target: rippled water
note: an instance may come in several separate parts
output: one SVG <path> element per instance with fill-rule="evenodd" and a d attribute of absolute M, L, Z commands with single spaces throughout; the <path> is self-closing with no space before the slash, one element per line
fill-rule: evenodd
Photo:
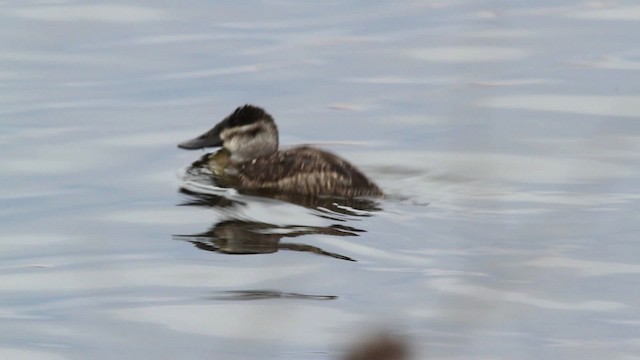
<path fill-rule="evenodd" d="M 631 1 L 500 2 L 496 1 L 318 2 L 314 4 L 290 1 L 212 2 L 101 2 L 63 1 L 0 1 L 0 184 L 0 359 L 114 359 L 204 359 L 337 359 L 354 340 L 378 328 L 407 338 L 419 359 L 633 359 L 640 353 L 639 272 L 640 194 L 640 53 L 637 49 L 640 7 Z M 232 192 L 206 193 L 185 185 L 179 174 L 203 153 L 180 151 L 175 143 L 201 133 L 238 106 L 248 102 L 263 106 L 277 118 L 283 144 L 313 143 L 333 151 L 356 163 L 389 194 L 388 198 L 365 204 L 305 203 L 253 197 Z"/>

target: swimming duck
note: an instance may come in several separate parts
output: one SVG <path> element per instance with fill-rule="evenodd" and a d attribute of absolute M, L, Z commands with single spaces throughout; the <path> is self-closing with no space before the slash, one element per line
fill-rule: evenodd
<path fill-rule="evenodd" d="M 177 147 L 190 150 L 208 147 L 223 147 L 219 152 L 205 155 L 200 163 L 205 165 L 217 176 L 223 179 L 232 186 L 248 190 L 288 193 L 312 196 L 331 196 L 344 197 L 383 196 L 381 189 L 349 162 L 329 152 L 305 145 L 279 150 L 278 129 L 271 115 L 258 106 L 246 105 L 238 108 L 207 132 L 193 139 L 180 143 Z"/>

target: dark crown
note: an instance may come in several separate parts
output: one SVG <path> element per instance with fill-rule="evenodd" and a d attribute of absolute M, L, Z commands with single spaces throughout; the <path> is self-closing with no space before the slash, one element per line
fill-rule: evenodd
<path fill-rule="evenodd" d="M 252 105 L 248 104 L 238 108 L 223 121 L 226 122 L 226 127 L 233 127 L 246 125 L 251 124 L 261 119 L 269 121 L 273 121 L 272 117 L 266 112 L 262 108 Z"/>

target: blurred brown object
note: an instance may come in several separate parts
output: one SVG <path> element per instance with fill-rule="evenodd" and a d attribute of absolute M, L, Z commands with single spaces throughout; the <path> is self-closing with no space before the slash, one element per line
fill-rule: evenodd
<path fill-rule="evenodd" d="M 354 346 L 349 350 L 343 360 L 408 360 L 410 357 L 409 347 L 406 341 L 398 337 L 387 334 L 378 334 L 367 338 L 362 342 Z"/>

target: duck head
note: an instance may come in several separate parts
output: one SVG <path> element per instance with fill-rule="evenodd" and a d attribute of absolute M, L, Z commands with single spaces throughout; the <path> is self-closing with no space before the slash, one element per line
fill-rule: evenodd
<path fill-rule="evenodd" d="M 179 148 L 190 150 L 201 149 L 207 147 L 222 147 L 229 151 L 232 162 L 238 162 L 247 161 L 260 156 L 268 155 L 277 151 L 278 147 L 278 132 L 273 118 L 261 108 L 253 105 L 246 105 L 238 108 L 207 132 L 197 137 L 178 144 Z"/>

